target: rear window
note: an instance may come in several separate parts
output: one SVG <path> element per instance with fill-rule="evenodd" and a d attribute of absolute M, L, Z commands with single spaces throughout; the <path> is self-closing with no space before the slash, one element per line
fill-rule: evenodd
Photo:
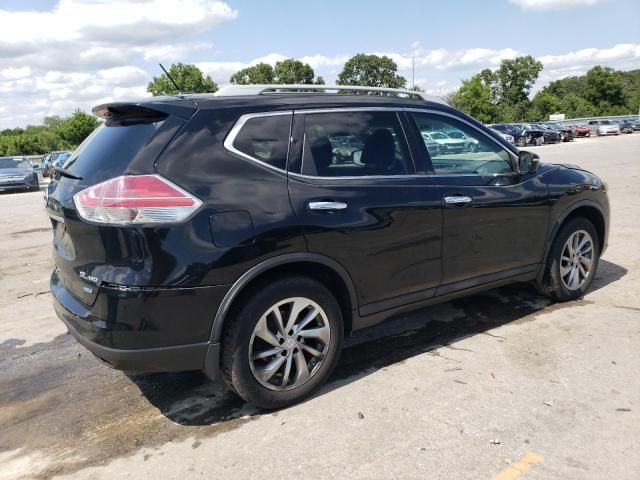
<path fill-rule="evenodd" d="M 116 125 L 108 126 L 104 124 L 100 126 L 89 135 L 85 140 L 69 157 L 61 166 L 91 183 L 97 183 L 120 175 L 126 172 L 130 164 L 134 162 L 136 156 L 142 155 L 145 148 L 152 140 L 165 121 L 130 125 Z"/>

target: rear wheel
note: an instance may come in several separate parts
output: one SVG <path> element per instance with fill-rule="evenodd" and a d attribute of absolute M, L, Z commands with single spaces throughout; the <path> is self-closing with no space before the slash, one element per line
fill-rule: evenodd
<path fill-rule="evenodd" d="M 222 367 L 227 384 L 244 399 L 260 407 L 271 409 L 280 408 L 301 401 L 327 380 L 337 363 L 343 340 L 343 322 L 340 308 L 332 293 L 321 283 L 307 277 L 295 276 L 266 284 L 247 295 L 224 334 L 222 348 Z"/>
<path fill-rule="evenodd" d="M 542 292 L 555 300 L 564 301 L 577 299 L 584 295 L 593 280 L 599 259 L 599 253 L 598 236 L 594 226 L 590 221 L 581 217 L 568 221 L 560 230 L 549 253 L 542 281 L 539 287 Z"/>
<path fill-rule="evenodd" d="M 527 143 L 526 137 L 522 136 L 518 137 L 516 142 L 518 147 L 526 147 Z"/>

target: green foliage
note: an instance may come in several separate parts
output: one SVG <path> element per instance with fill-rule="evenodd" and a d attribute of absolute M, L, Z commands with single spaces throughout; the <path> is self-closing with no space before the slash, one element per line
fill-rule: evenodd
<path fill-rule="evenodd" d="M 451 105 L 486 123 L 548 120 L 550 114 L 564 113 L 567 118 L 576 118 L 596 116 L 637 114 L 640 107 L 640 70 L 623 72 L 600 66 L 594 67 L 584 75 L 564 78 L 550 83 L 529 100 L 530 92 L 543 67 L 541 63 L 529 56 L 508 60 L 503 60 L 497 70 L 493 71 L 486 69 L 463 82 L 460 88 L 451 98 Z"/>
<path fill-rule="evenodd" d="M 534 120 L 547 120 L 550 113 L 564 113 L 567 118 L 576 118 L 596 116 L 637 114 L 640 107 L 640 70 L 624 72 L 614 70 L 607 67 L 595 66 L 584 75 L 577 77 L 568 77 L 552 82 L 537 93 L 532 102 L 533 106 L 529 116 Z M 548 105 L 550 96 L 555 97 L 558 101 L 557 107 L 551 112 L 551 108 L 545 109 L 539 105 Z"/>
<path fill-rule="evenodd" d="M 0 132 L 0 156 L 25 155 L 38 155 L 57 150 L 72 150 L 80 143 L 98 126 L 99 122 L 96 117 L 78 110 L 65 119 L 58 116 L 45 117 L 43 125 L 35 126 L 31 125 L 24 128 L 8 129 Z"/>
<path fill-rule="evenodd" d="M 205 76 L 201 70 L 194 65 L 178 63 L 172 64 L 169 70 L 169 74 L 177 84 L 179 88 L 178 90 L 164 73 L 157 77 L 154 77 L 152 82 L 147 85 L 147 91 L 155 96 L 162 95 L 174 95 L 180 92 L 199 93 L 212 93 L 218 91 L 218 85 L 213 81 L 209 75 Z"/>
<path fill-rule="evenodd" d="M 78 145 L 100 124 L 95 116 L 87 114 L 77 109 L 72 115 L 61 123 L 57 129 L 60 136 L 66 143 L 73 145 Z"/>
<path fill-rule="evenodd" d="M 260 63 L 253 66 L 240 70 L 231 76 L 230 81 L 233 84 L 241 85 L 258 84 L 273 84 L 275 79 L 275 74 L 274 69 L 271 65 L 264 63 Z"/>
<path fill-rule="evenodd" d="M 325 83 L 322 77 L 315 77 L 315 72 L 311 66 L 295 59 L 288 59 L 276 63 L 275 68 L 268 64 L 262 63 L 240 70 L 231 76 L 230 82 L 238 85 L 261 84 L 314 84 L 321 85 Z"/>
<path fill-rule="evenodd" d="M 530 119 L 535 121 L 548 120 L 550 114 L 560 113 L 560 99 L 555 95 L 547 91 L 543 90 L 536 95 L 533 100 L 531 106 L 531 111 L 529 115 Z"/>
<path fill-rule="evenodd" d="M 586 85 L 583 95 L 585 99 L 594 105 L 598 106 L 602 104 L 601 110 L 609 110 L 614 107 L 619 106 L 624 106 L 626 101 L 619 72 L 607 67 L 596 66 L 587 72 L 586 77 Z"/>
<path fill-rule="evenodd" d="M 358 85 L 374 87 L 403 88 L 406 86 L 406 79 L 397 74 L 397 65 L 391 58 L 384 56 L 357 54 L 346 62 L 342 71 L 339 75 L 337 80 L 337 84 L 344 85 Z"/>
<path fill-rule="evenodd" d="M 461 110 L 480 121 L 486 123 L 490 123 L 495 120 L 497 112 L 497 107 L 493 101 L 491 78 L 486 73 L 480 72 L 469 79 L 463 81 L 461 86 L 455 94 L 451 98 L 451 105 Z"/>
<path fill-rule="evenodd" d="M 499 69 L 494 73 L 495 91 L 497 103 L 511 107 L 529 103 L 529 94 L 543 67 L 542 63 L 536 60 L 531 56 L 524 56 L 510 60 L 508 59 L 502 60 Z"/>

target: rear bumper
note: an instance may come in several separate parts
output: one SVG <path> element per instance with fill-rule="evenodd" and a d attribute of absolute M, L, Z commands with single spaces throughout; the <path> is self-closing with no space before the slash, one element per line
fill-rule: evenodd
<path fill-rule="evenodd" d="M 136 290 L 123 290 L 101 287 L 95 303 L 90 308 L 66 290 L 55 271 L 51 278 L 51 288 L 55 312 L 79 343 L 108 365 L 121 370 L 140 372 L 169 372 L 195 370 L 204 370 L 210 378 L 217 375 L 219 345 L 210 343 L 212 321 L 219 304 L 227 290 L 227 286 L 171 289 L 152 288 Z"/>

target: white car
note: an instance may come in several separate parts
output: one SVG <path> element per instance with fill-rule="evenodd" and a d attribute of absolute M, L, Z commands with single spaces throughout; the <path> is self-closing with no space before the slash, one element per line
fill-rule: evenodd
<path fill-rule="evenodd" d="M 432 140 L 437 143 L 440 147 L 442 153 L 459 153 L 467 150 L 465 140 L 452 138 L 443 133 L 438 131 L 432 132 L 425 132 L 421 132 L 423 137 Z"/>

